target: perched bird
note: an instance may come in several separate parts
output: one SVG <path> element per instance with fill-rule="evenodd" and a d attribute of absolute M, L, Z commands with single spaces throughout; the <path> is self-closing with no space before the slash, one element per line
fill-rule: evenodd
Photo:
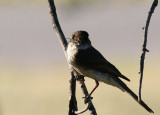
<path fill-rule="evenodd" d="M 155 113 L 142 101 L 138 102 L 138 96 L 128 88 L 126 84 L 119 78 L 121 78 L 125 80 L 130 81 L 128 78 L 121 74 L 121 72 L 113 65 L 104 58 L 101 53 L 94 48 L 91 44 L 91 42 L 89 39 L 89 34 L 85 31 L 77 31 L 73 33 L 72 37 L 69 42 L 67 48 L 67 55 L 68 61 L 76 71 L 80 74 L 84 76 L 86 76 L 95 80 L 96 84 L 95 88 L 93 89 L 89 95 L 89 97 L 98 86 L 99 84 L 98 80 L 99 81 L 100 81 L 118 88 L 122 90 L 123 92 L 127 92 L 129 94 L 142 106 L 148 111 L 151 113 Z"/>

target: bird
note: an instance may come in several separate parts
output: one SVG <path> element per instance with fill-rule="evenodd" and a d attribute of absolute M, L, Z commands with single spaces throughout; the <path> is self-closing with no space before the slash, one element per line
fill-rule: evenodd
<path fill-rule="evenodd" d="M 155 113 L 142 101 L 140 101 L 139 102 L 138 97 L 121 79 L 123 79 L 127 81 L 131 81 L 127 77 L 122 74 L 121 73 L 115 66 L 105 59 L 103 55 L 97 50 L 93 47 L 89 38 L 89 36 L 88 32 L 81 30 L 74 32 L 68 43 L 66 51 L 67 53 L 67 59 L 69 63 L 73 68 L 75 70 L 81 75 L 88 77 L 95 80 L 96 84 L 96 85 L 93 89 L 89 95 L 90 97 L 91 95 L 99 85 L 99 81 L 115 87 L 116 87 L 124 92 L 126 92 L 136 101 L 149 112 L 151 113 Z"/>

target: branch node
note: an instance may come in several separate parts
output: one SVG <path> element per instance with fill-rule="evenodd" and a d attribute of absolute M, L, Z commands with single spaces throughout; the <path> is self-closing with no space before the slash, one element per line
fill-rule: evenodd
<path fill-rule="evenodd" d="M 143 49 L 143 52 L 149 52 L 148 48 L 147 50 L 145 46 Z"/>
<path fill-rule="evenodd" d="M 93 97 L 88 96 L 86 97 L 81 97 L 84 98 L 84 102 L 85 104 L 90 102 L 93 98 Z"/>

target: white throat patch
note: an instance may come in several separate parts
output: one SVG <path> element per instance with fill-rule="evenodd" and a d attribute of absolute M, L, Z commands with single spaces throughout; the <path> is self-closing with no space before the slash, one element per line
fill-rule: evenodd
<path fill-rule="evenodd" d="M 73 59 L 75 54 L 76 54 L 78 50 L 83 50 L 87 49 L 91 47 L 92 46 L 87 44 L 78 46 L 72 43 L 69 43 L 67 49 L 67 55 L 68 61 L 72 60 Z"/>

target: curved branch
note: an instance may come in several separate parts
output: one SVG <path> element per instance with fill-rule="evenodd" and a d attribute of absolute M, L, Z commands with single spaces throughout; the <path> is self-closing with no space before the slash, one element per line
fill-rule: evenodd
<path fill-rule="evenodd" d="M 75 111 L 75 114 L 81 114 L 85 112 L 89 109 L 89 104 L 88 102 L 86 108 L 80 111 Z"/>
<path fill-rule="evenodd" d="M 54 0 L 48 0 L 50 9 L 50 14 L 51 16 L 53 29 L 56 31 L 57 36 L 59 39 L 62 45 L 64 52 L 66 50 L 67 46 L 68 42 L 67 44 L 67 40 L 66 40 L 60 25 L 58 19 L 56 11 L 56 6 L 55 8 Z"/>
<path fill-rule="evenodd" d="M 66 39 L 64 35 L 60 25 L 58 19 L 56 11 L 56 8 L 54 4 L 54 0 L 48 0 L 50 11 L 53 27 L 53 28 L 55 31 L 62 45 L 65 55 L 66 55 L 66 51 L 67 47 L 68 44 Z M 76 85 L 75 81 L 76 83 L 75 77 L 80 75 L 76 72 L 75 71 L 70 64 L 69 66 L 71 74 L 70 85 L 70 94 L 69 109 L 69 115 L 75 115 L 75 111 L 77 111 L 77 103 L 75 93 Z M 90 99 L 88 103 L 89 107 L 89 110 L 91 114 L 92 115 L 97 115 L 96 111 L 93 105 L 91 100 Z M 88 94 L 88 92 L 84 82 L 84 80 L 80 82 L 81 87 L 83 94 L 84 92 L 85 98 Z"/>
<path fill-rule="evenodd" d="M 139 91 L 139 103 L 141 100 L 141 90 L 143 77 L 144 63 L 145 56 L 146 52 L 149 52 L 149 49 L 148 51 L 146 47 L 147 43 L 148 30 L 151 18 L 152 15 L 155 9 L 158 4 L 158 0 L 154 0 L 153 4 L 152 5 L 148 14 L 148 16 L 146 22 L 145 30 L 144 35 L 144 43 L 142 47 L 143 47 L 142 51 L 143 51 L 141 56 L 140 65 L 140 76 Z"/>

